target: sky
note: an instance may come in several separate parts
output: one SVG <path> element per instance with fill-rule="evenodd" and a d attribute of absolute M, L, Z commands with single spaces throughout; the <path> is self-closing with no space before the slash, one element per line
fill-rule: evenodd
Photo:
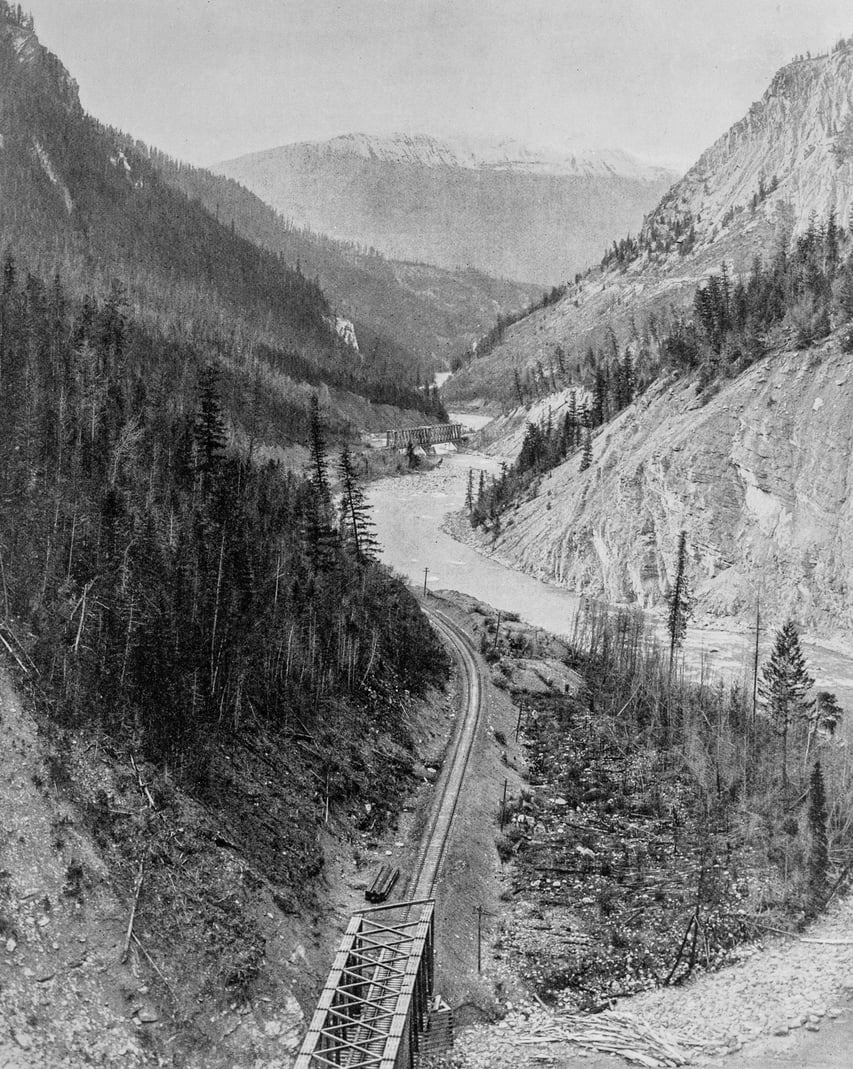
<path fill-rule="evenodd" d="M 511 137 L 534 147 L 619 147 L 654 162 L 684 170 L 761 96 L 776 70 L 798 53 L 827 51 L 839 36 L 853 36 L 853 4 L 848 0 L 22 0 L 35 17 L 37 34 L 79 81 L 82 104 L 92 114 L 181 159 L 203 165 L 295 141 L 324 139 L 348 132 L 456 134 Z"/>

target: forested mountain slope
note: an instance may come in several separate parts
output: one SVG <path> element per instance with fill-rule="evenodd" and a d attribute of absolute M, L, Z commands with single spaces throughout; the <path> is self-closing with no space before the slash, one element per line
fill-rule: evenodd
<path fill-rule="evenodd" d="M 337 335 L 321 288 L 165 184 L 148 159 L 125 148 L 80 109 L 74 85 L 60 63 L 39 45 L 28 16 L 0 0 L 0 461 L 0 641 L 3 748 L 0 924 L 6 951 L 0 965 L 0 1052 L 12 1041 L 40 1064 L 81 1064 L 95 1052 L 104 1063 L 247 1066 L 283 1055 L 282 1029 L 298 1027 L 300 998 L 314 997 L 321 937 L 314 930 L 327 860 L 365 830 L 380 836 L 412 781 L 415 702 L 447 676 L 447 657 L 406 585 L 377 562 L 356 461 L 340 441 L 346 428 L 430 417 L 435 400 L 406 383 L 401 365 L 372 369 Z M 311 469 L 301 474 L 264 458 L 261 446 L 290 442 L 305 446 Z M 333 506 L 332 478 L 347 488 L 346 509 Z M 52 977 L 69 997 L 45 996 Z M 420 406 L 407 413 L 381 400 Z"/>
<path fill-rule="evenodd" d="M 226 225 L 234 224 L 236 231 L 254 242 L 279 254 L 290 267 L 298 266 L 307 276 L 316 277 L 336 311 L 353 320 L 361 353 L 380 361 L 390 344 L 409 350 L 424 382 L 449 359 L 469 348 L 499 315 L 522 310 L 542 295 L 538 286 L 493 278 L 473 269 L 452 271 L 422 263 L 390 260 L 377 251 L 337 241 L 322 234 L 294 224 L 235 181 L 182 163 L 152 151 L 148 154 L 166 181 L 201 203 Z"/>
<path fill-rule="evenodd" d="M 20 264 L 45 278 L 58 272 L 70 293 L 105 295 L 117 281 L 137 315 L 162 334 L 191 342 L 194 348 L 251 378 L 260 376 L 294 414 L 294 425 L 281 424 L 275 433 L 284 441 L 304 434 L 307 393 L 298 383 L 327 384 L 334 393 L 327 398 L 333 420 L 382 426 L 392 414 L 373 412 L 365 400 L 426 410 L 432 401 L 416 389 L 416 367 L 399 346 L 386 346 L 382 362 L 363 359 L 336 332 L 330 304 L 318 284 L 268 249 L 260 248 L 163 180 L 146 154 L 132 150 L 126 142 L 82 112 L 74 82 L 58 60 L 40 44 L 30 22 L 5 5 L 0 12 L 0 189 L 0 242 Z"/>

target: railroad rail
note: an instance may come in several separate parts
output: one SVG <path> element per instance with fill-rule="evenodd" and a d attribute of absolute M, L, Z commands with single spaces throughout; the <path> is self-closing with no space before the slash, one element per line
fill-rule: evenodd
<path fill-rule="evenodd" d="M 354 914 L 342 940 L 294 1069 L 340 1066 L 363 1069 L 412 1069 L 433 1000 L 434 891 L 445 855 L 461 788 L 480 718 L 483 692 L 477 662 L 466 633 L 438 608 L 425 607 L 434 626 L 455 651 L 461 670 L 463 715 L 459 719 L 437 787 L 416 868 L 404 887 L 411 900 L 363 910 Z"/>
<path fill-rule="evenodd" d="M 423 846 L 414 876 L 406 885 L 406 892 L 416 899 L 432 896 L 445 854 L 448 840 L 470 754 L 480 721 L 482 698 L 481 680 L 476 658 L 466 633 L 442 611 L 427 605 L 425 609 L 433 624 L 455 651 L 462 673 L 462 707 L 465 712 L 454 736 L 449 760 L 445 760 L 431 809 Z"/>

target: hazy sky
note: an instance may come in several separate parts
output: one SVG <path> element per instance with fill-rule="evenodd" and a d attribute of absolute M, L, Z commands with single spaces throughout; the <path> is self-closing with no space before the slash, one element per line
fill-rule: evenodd
<path fill-rule="evenodd" d="M 79 82 L 83 104 L 95 116 L 179 157 L 202 164 L 298 140 L 320 139 L 351 131 L 499 134 L 549 148 L 570 141 L 588 145 L 623 147 L 648 159 L 685 168 L 763 93 L 773 73 L 796 53 L 825 51 L 839 35 L 853 36 L 853 4 L 848 0 L 24 0 L 43 42 L 56 52 Z"/>

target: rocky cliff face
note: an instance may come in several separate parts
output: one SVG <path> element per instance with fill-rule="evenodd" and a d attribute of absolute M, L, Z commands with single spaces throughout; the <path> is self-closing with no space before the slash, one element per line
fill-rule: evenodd
<path fill-rule="evenodd" d="M 713 238 L 729 223 L 743 223 L 757 195 L 761 212 L 770 216 L 783 204 L 794 229 L 805 227 L 812 212 L 824 219 L 834 209 L 842 222 L 846 222 L 853 202 L 853 48 L 846 46 L 828 55 L 795 61 L 778 71 L 761 100 L 752 105 L 746 115 L 702 155 L 684 178 L 673 187 L 647 221 L 646 228 L 669 217 L 689 213 L 700 235 Z"/>
<path fill-rule="evenodd" d="M 853 604 L 848 594 L 853 578 L 853 418 L 853 362 L 830 341 L 821 348 L 768 358 L 727 384 L 706 405 L 697 400 L 691 383 L 659 383 L 602 430 L 594 443 L 595 463 L 583 474 L 576 456 L 543 480 L 537 496 L 510 513 L 494 549 L 500 557 L 529 572 L 610 601 L 652 606 L 660 600 L 672 580 L 679 531 L 686 528 L 691 560 L 690 569 L 701 612 L 719 616 L 748 616 L 758 595 L 769 614 L 789 614 L 817 629 L 853 628 Z"/>
<path fill-rule="evenodd" d="M 586 267 L 614 238 L 637 226 L 676 176 L 673 172 L 645 165 L 622 151 L 540 152 L 512 142 L 443 140 L 422 136 L 397 135 L 381 139 L 355 133 L 324 142 L 289 145 L 219 164 L 213 170 L 239 181 L 288 218 L 334 237 L 373 247 L 396 259 L 425 261 L 445 268 L 474 267 L 500 277 L 551 285 Z"/>

